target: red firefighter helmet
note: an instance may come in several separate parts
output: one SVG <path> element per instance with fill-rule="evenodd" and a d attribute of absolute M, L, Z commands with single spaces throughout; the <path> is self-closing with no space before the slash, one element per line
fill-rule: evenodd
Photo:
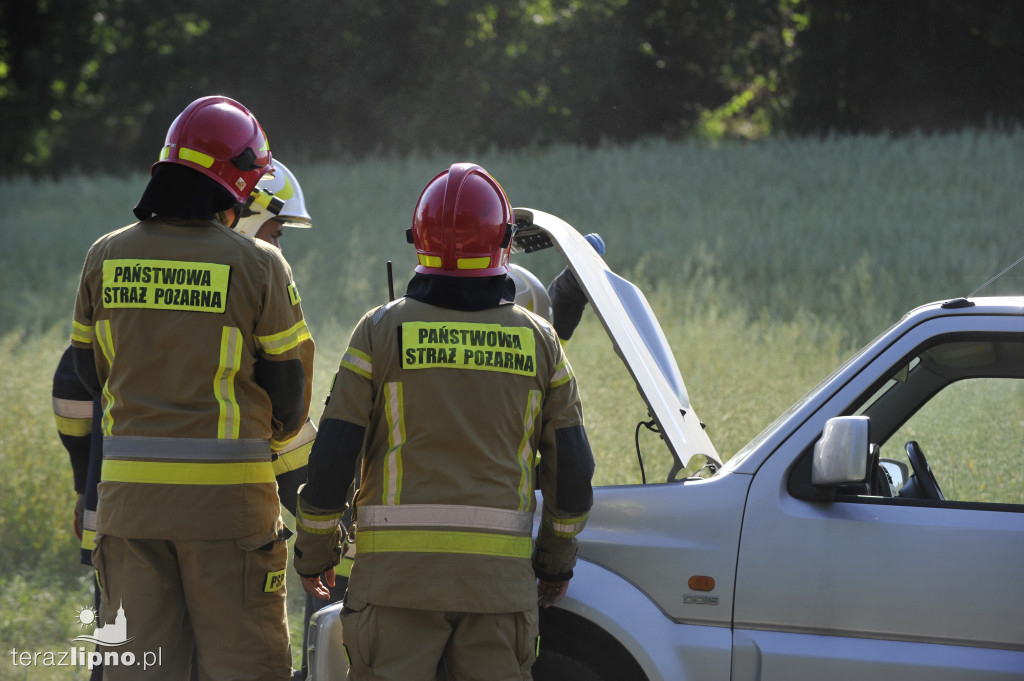
<path fill-rule="evenodd" d="M 408 239 L 416 248 L 418 258 L 417 273 L 465 277 L 486 277 L 507 273 L 511 238 L 515 228 L 513 212 L 507 196 L 497 181 L 482 167 L 469 163 L 456 163 L 437 175 L 426 185 L 417 202 Z"/>
<path fill-rule="evenodd" d="M 221 96 L 206 96 L 194 101 L 180 113 L 170 126 L 158 161 L 153 168 L 162 163 L 174 163 L 193 168 L 219 183 L 240 203 L 245 203 L 261 177 L 271 166 L 272 157 L 266 136 L 257 120 L 245 106 L 230 98 Z"/>

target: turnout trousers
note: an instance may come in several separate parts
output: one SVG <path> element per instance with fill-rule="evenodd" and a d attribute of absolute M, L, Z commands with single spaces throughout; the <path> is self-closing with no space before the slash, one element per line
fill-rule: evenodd
<path fill-rule="evenodd" d="M 92 557 L 102 589 L 98 626 L 94 634 L 99 639 L 128 639 L 121 645 L 99 645 L 105 653 L 104 680 L 187 681 L 195 649 L 200 681 L 231 679 L 237 681 L 288 681 L 291 677 L 291 658 L 284 583 L 288 547 L 274 532 L 252 538 L 203 541 L 132 539 L 100 535 Z"/>
<path fill-rule="evenodd" d="M 342 614 L 343 639 L 350 664 L 347 678 L 351 681 L 436 681 L 439 661 L 444 660 L 448 681 L 532 681 L 531 668 L 535 662 L 538 642 L 538 614 L 536 606 L 526 612 L 493 613 L 441 612 L 365 604 L 354 601 L 346 604 Z"/>

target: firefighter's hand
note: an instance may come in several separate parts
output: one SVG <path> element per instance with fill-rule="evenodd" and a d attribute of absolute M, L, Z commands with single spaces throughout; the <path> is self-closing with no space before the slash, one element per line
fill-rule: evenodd
<path fill-rule="evenodd" d="M 320 576 L 310 577 L 300 577 L 303 588 L 305 592 L 321 600 L 329 600 L 331 595 L 328 587 L 334 588 L 335 584 L 335 571 L 333 567 L 326 570 L 323 574 L 323 582 Z"/>
<path fill-rule="evenodd" d="M 83 532 L 83 524 L 85 509 L 85 494 L 79 494 L 78 493 L 74 510 L 74 532 L 80 542 L 82 540 Z"/>
<path fill-rule="evenodd" d="M 560 601 L 566 595 L 569 580 L 558 582 L 549 582 L 542 580 L 538 580 L 538 606 L 545 608 L 549 607 Z"/>

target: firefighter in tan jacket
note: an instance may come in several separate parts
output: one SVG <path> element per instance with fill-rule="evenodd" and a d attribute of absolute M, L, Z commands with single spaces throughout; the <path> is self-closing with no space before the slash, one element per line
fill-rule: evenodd
<path fill-rule="evenodd" d="M 501 187 L 482 167 L 457 163 L 430 181 L 419 198 L 409 236 L 420 260 L 404 297 L 367 313 L 356 326 L 320 422 L 309 463 L 309 480 L 300 492 L 295 564 L 308 593 L 326 595 L 319 573 L 338 563 L 342 533 L 340 523 L 347 489 L 363 450 L 360 488 L 355 501 L 356 551 L 342 621 L 351 679 L 398 680 L 431 678 L 442 657 L 450 679 L 527 680 L 537 652 L 538 604 L 551 605 L 564 594 L 576 559 L 576 536 L 583 527 L 592 502 L 593 462 L 575 379 L 553 329 L 544 319 L 514 304 L 515 288 L 507 274 L 510 241 L 515 228 L 511 208 Z M 544 498 L 539 534 L 534 544 L 533 521 L 538 486 Z"/>
<path fill-rule="evenodd" d="M 287 553 L 272 460 L 275 452 L 287 450 L 307 419 L 314 350 L 288 264 L 277 248 L 231 231 L 229 226 L 272 160 L 262 128 L 246 107 L 226 97 L 204 97 L 192 103 L 172 122 L 161 158 L 135 211 L 139 222 L 101 237 L 87 254 L 77 297 L 72 337 L 76 373 L 102 400 L 103 461 L 98 493 L 96 548 L 92 557 L 102 589 L 100 625 L 114 624 L 114 614 L 126 629 L 113 657 L 104 657 L 105 679 L 185 679 L 195 643 L 200 679 L 290 679 L 291 661 L 283 584 Z"/>

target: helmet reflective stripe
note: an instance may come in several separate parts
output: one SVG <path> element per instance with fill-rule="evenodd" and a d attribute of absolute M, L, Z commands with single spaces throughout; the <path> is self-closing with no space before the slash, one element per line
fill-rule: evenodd
<path fill-rule="evenodd" d="M 177 156 L 180 159 L 190 161 L 205 168 L 211 168 L 215 159 L 211 156 L 202 152 L 186 148 L 179 148 Z M 171 146 L 165 146 L 160 156 L 160 160 L 166 160 L 170 157 L 170 153 Z"/>
<path fill-rule="evenodd" d="M 488 267 L 490 263 L 490 257 L 484 257 L 480 258 L 458 258 L 457 263 L 457 268 L 461 270 L 478 269 L 483 269 Z"/>

